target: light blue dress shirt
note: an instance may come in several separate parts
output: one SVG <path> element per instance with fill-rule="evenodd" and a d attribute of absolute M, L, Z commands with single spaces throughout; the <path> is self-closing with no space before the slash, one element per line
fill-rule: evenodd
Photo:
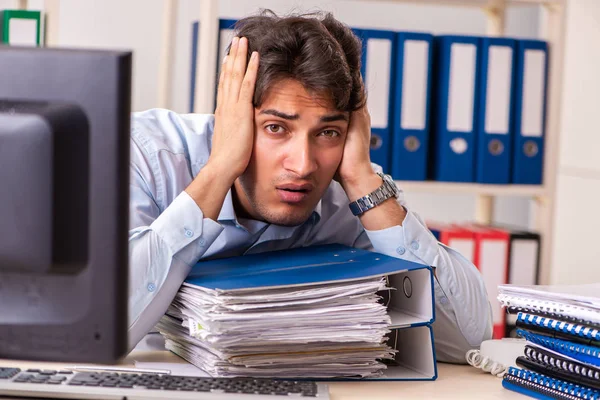
<path fill-rule="evenodd" d="M 131 349 L 151 330 L 164 313 L 194 264 L 201 259 L 233 256 L 298 247 L 335 243 L 372 250 L 395 257 L 436 267 L 435 297 L 436 319 L 433 325 L 437 359 L 441 361 L 464 362 L 465 353 L 491 337 L 492 331 L 491 309 L 482 277 L 473 264 L 454 250 L 438 243 L 419 216 L 408 208 L 402 199 L 397 200 L 409 211 L 402 225 L 376 231 L 365 230 L 357 217 L 349 211 L 347 195 L 339 184 L 333 181 L 307 221 L 298 227 L 284 227 L 236 217 L 229 191 L 217 221 L 204 217 L 203 212 L 184 190 L 208 161 L 215 116 L 195 114 L 183 115 L 159 108 L 132 115 L 129 252 L 130 268 L 129 325 L 129 345 Z"/>

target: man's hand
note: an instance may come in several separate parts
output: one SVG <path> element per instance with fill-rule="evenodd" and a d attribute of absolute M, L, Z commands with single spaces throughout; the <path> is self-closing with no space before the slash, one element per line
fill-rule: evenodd
<path fill-rule="evenodd" d="M 253 99 L 258 66 L 258 54 L 254 52 L 247 66 L 248 39 L 235 37 L 232 42 L 229 54 L 226 58 L 221 71 L 219 82 L 215 115 L 215 126 L 211 154 L 207 163 L 222 172 L 224 177 L 232 184 L 246 169 L 252 153 L 254 133 L 254 114 Z"/>
<path fill-rule="evenodd" d="M 351 202 L 370 193 L 380 187 L 383 182 L 380 176 L 375 173 L 370 163 L 370 140 L 371 132 L 370 117 L 366 106 L 351 114 L 349 126 L 342 159 L 337 176 Z M 374 208 L 363 213 L 360 217 L 361 222 L 367 230 L 381 230 L 396 225 L 402 225 L 406 214 L 404 208 L 397 203 L 394 198 L 390 198 Z"/>
<path fill-rule="evenodd" d="M 340 182 L 346 191 L 351 201 L 370 193 L 361 191 L 365 184 L 374 190 L 381 185 L 381 178 L 375 174 L 371 166 L 370 157 L 370 139 L 371 131 L 370 116 L 366 106 L 350 114 L 350 122 L 341 163 L 338 169 L 337 175 Z M 355 187 L 358 191 L 358 194 L 353 194 Z M 375 182 L 369 185 L 368 181 Z"/>
<path fill-rule="evenodd" d="M 254 116 L 253 97 L 258 68 L 258 53 L 254 52 L 247 67 L 247 59 L 248 43 L 246 38 L 234 38 L 229 53 L 223 65 L 219 81 L 211 154 L 207 163 L 185 190 L 201 209 L 205 217 L 216 221 L 226 196 L 234 182 L 246 169 L 252 154 L 254 135 Z"/>

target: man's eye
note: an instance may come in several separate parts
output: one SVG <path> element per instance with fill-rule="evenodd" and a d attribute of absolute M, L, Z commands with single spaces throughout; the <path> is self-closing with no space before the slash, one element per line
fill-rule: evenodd
<path fill-rule="evenodd" d="M 340 136 L 340 133 L 334 130 L 325 130 L 321 132 L 320 135 L 330 137 L 336 137 Z"/>
<path fill-rule="evenodd" d="M 265 127 L 268 132 L 277 134 L 278 133 L 282 133 L 284 132 L 284 128 L 282 126 L 274 124 L 270 124 L 272 125 L 268 125 Z"/>

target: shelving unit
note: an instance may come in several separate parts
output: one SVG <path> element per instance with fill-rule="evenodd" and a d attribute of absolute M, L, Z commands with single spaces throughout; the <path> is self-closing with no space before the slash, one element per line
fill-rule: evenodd
<path fill-rule="evenodd" d="M 551 253 L 552 245 L 553 211 L 556 189 L 560 104 L 560 96 L 564 34 L 564 16 L 565 0 L 365 0 L 375 2 L 387 2 L 421 4 L 480 8 L 487 18 L 487 34 L 491 36 L 500 36 L 504 35 L 506 10 L 508 6 L 538 5 L 544 7 L 544 35 L 540 38 L 549 41 L 550 51 L 548 86 L 547 119 L 545 143 L 544 182 L 543 186 L 466 184 L 460 183 L 398 181 L 399 186 L 406 192 L 426 192 L 440 194 L 471 194 L 477 197 L 475 214 L 477 222 L 486 223 L 492 222 L 494 198 L 498 196 L 525 196 L 533 199 L 535 206 L 534 214 L 535 218 L 533 229 L 542 235 L 540 271 L 540 283 L 544 284 L 549 282 L 552 266 Z M 212 90 L 202 90 L 215 86 L 217 37 L 218 15 L 218 0 L 203 0 L 200 15 L 200 35 L 198 67 L 196 73 L 196 99 L 195 113 L 211 113 L 214 102 L 214 94 Z"/>
<path fill-rule="evenodd" d="M 416 193 L 418 192 L 423 193 L 425 192 L 439 194 L 467 194 L 481 196 L 504 196 L 527 197 L 545 197 L 547 194 L 545 186 L 529 185 L 495 185 L 472 183 L 439 182 L 431 181 L 396 181 L 397 185 L 402 188 L 405 192 Z"/>

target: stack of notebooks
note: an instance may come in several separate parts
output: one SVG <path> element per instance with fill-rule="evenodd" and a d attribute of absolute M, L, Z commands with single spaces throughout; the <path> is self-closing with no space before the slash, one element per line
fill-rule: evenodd
<path fill-rule="evenodd" d="M 522 286 L 507 285 L 499 287 L 499 300 L 507 309 L 509 313 L 516 313 L 517 335 L 528 340 L 523 355 L 517 358 L 516 363 L 519 367 L 511 367 L 503 378 L 503 387 L 537 398 L 566 399 L 600 399 L 600 284 L 588 284 L 586 285 Z"/>
<path fill-rule="evenodd" d="M 342 378 L 409 379 L 435 379 L 436 371 L 431 326 L 433 319 L 433 285 L 431 268 L 380 254 L 339 245 L 327 245 L 198 262 L 157 327 L 164 337 L 168 349 L 215 377 Z"/>

